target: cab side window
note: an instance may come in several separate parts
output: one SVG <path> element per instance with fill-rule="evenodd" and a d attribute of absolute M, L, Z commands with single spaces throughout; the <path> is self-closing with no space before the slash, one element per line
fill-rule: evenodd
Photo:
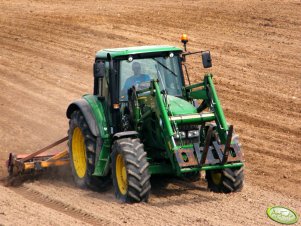
<path fill-rule="evenodd" d="M 99 82 L 99 91 L 98 93 L 105 97 L 108 97 L 109 91 L 109 86 L 108 88 L 109 82 L 109 62 L 107 61 L 103 61 L 103 62 L 105 66 L 105 75 L 102 80 L 102 82 L 100 78 L 98 82 Z"/>

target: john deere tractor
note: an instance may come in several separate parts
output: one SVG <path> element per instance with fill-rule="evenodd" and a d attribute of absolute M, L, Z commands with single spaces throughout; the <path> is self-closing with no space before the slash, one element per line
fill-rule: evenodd
<path fill-rule="evenodd" d="M 180 48 L 172 46 L 147 46 L 111 49 L 105 49 L 97 52 L 94 65 L 94 94 L 87 94 L 70 104 L 67 110 L 67 116 L 70 120 L 68 134 L 69 156 L 74 179 L 77 185 L 84 188 L 105 189 L 112 179 L 116 197 L 123 202 L 136 202 L 147 201 L 151 190 L 150 177 L 156 174 L 177 176 L 181 178 L 198 178 L 202 170 L 206 171 L 206 178 L 210 191 L 226 193 L 240 191 L 243 186 L 244 179 L 242 153 L 238 140 L 238 136 L 234 134 L 233 127 L 227 123 L 213 83 L 212 74 L 207 73 L 199 83 L 193 84 L 186 84 L 185 80 L 190 82 L 186 62 L 189 55 L 198 54 L 205 68 L 211 67 L 211 57 L 209 51 L 190 52 L 186 50 L 187 39 L 183 35 L 184 51 Z"/>

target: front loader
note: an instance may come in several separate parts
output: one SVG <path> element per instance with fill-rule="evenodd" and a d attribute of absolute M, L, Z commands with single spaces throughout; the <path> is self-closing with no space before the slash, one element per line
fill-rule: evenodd
<path fill-rule="evenodd" d="M 107 49 L 97 52 L 94 65 L 94 94 L 88 94 L 70 104 L 66 113 L 69 120 L 68 141 L 68 152 L 69 160 L 75 182 L 79 187 L 99 190 L 105 189 L 112 180 L 116 197 L 123 202 L 136 202 L 147 201 L 151 190 L 150 177 L 156 174 L 198 179 L 202 170 L 206 171 L 206 177 L 209 189 L 215 192 L 229 193 L 241 190 L 244 182 L 243 165 L 243 156 L 237 136 L 234 132 L 233 125 L 229 125 L 226 120 L 214 86 L 212 74 L 207 73 L 199 83 L 191 84 L 186 66 L 186 62 L 190 55 L 196 54 L 201 56 L 204 68 L 211 68 L 211 57 L 209 51 L 190 52 L 186 50 L 187 36 L 183 35 L 184 50 L 173 46 L 147 46 L 111 49 Z M 15 158 L 11 155 L 13 161 L 9 160 L 10 169 L 18 167 L 13 174 L 19 174 L 35 169 L 41 169 L 41 161 L 28 158 L 24 161 Z M 23 164 L 31 162 L 32 168 L 26 170 Z M 60 155 L 65 158 L 64 151 Z"/>

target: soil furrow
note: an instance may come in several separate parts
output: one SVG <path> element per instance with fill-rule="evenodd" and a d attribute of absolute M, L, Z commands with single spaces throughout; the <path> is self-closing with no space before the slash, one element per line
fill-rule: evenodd
<path fill-rule="evenodd" d="M 94 216 L 94 215 L 76 207 L 72 206 L 51 198 L 52 197 L 46 196 L 37 191 L 26 188 L 26 187 L 21 186 L 19 187 L 10 187 L 10 189 L 18 194 L 31 201 L 45 206 L 48 208 L 50 208 L 60 212 L 89 224 L 96 225 L 117 225 L 117 224 L 110 221 L 109 220 Z"/>

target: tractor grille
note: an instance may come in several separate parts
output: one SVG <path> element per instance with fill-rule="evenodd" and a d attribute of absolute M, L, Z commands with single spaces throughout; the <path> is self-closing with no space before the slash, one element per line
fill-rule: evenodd
<path fill-rule="evenodd" d="M 179 125 L 178 128 L 179 132 L 181 132 L 185 133 L 185 138 L 175 138 L 176 145 L 178 146 L 192 144 L 196 143 L 200 143 L 200 136 L 188 138 L 188 132 L 191 131 L 198 131 L 200 130 L 200 126 L 196 125 Z"/>

